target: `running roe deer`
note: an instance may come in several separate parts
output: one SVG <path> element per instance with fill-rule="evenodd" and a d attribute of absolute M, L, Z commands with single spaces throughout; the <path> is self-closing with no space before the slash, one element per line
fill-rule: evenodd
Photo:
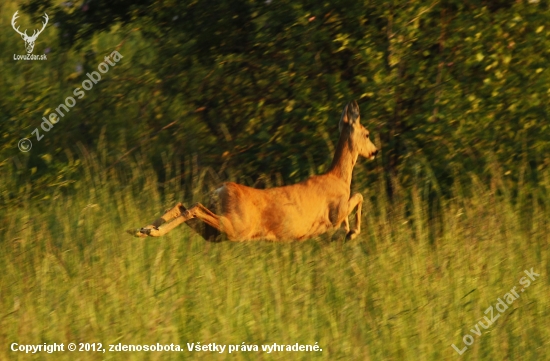
<path fill-rule="evenodd" d="M 260 190 L 231 182 L 227 182 L 214 192 L 214 205 L 219 212 L 219 216 L 198 202 L 188 210 L 180 202 L 150 225 L 140 229 L 128 232 L 138 237 L 152 236 L 156 237 L 164 235 L 180 224 L 185 222 L 207 240 L 213 240 L 223 233 L 230 241 L 267 240 L 277 241 L 288 240 L 303 240 L 319 235 L 344 224 L 347 239 L 353 239 L 360 233 L 362 204 L 363 198 L 359 192 L 350 197 L 350 188 L 353 169 L 359 155 L 373 160 L 378 151 L 369 138 L 369 131 L 361 124 L 358 104 L 353 100 L 344 107 L 339 124 L 340 137 L 330 169 L 325 174 L 314 176 L 297 184 Z M 348 216 L 357 207 L 354 228 L 350 230 Z"/>

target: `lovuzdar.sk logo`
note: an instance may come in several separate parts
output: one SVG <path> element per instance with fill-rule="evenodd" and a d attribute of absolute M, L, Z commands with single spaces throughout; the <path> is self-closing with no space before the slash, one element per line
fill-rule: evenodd
<path fill-rule="evenodd" d="M 20 25 L 16 27 L 16 21 L 18 17 L 18 11 L 12 16 L 12 21 L 11 23 L 14 30 L 19 34 L 20 34 L 25 43 L 27 54 L 23 55 L 18 55 L 14 54 L 14 60 L 47 60 L 46 54 L 40 55 L 34 55 L 32 54 L 35 44 L 37 38 L 42 32 L 45 28 L 47 24 L 49 19 L 46 13 L 43 16 L 45 20 L 42 24 L 42 28 L 39 30 L 34 30 L 32 35 L 28 35 L 26 29 L 23 33 L 19 29 Z"/>

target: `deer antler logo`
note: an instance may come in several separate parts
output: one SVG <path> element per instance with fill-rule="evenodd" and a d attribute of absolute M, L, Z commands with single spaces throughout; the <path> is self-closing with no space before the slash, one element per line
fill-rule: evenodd
<path fill-rule="evenodd" d="M 39 30 L 34 30 L 31 36 L 26 35 L 27 29 L 23 32 L 19 31 L 19 25 L 16 29 L 16 20 L 18 17 L 18 11 L 13 15 L 11 24 L 15 31 L 20 34 L 24 41 L 25 41 L 25 45 L 27 53 L 30 54 L 32 53 L 36 40 L 39 34 L 43 31 L 47 24 L 49 19 L 46 13 L 44 15 L 45 22 L 43 22 L 43 27 Z"/>

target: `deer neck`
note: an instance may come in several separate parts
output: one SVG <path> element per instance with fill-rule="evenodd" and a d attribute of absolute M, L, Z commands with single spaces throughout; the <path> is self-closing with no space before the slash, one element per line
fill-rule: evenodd
<path fill-rule="evenodd" d="M 358 153 L 352 149 L 351 143 L 349 137 L 341 136 L 339 140 L 333 160 L 327 174 L 331 174 L 343 180 L 347 184 L 351 184 L 353 169 L 357 161 Z"/>

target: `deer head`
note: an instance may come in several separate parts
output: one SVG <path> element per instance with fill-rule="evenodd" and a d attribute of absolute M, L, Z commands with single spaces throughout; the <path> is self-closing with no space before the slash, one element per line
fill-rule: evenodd
<path fill-rule="evenodd" d="M 371 141 L 369 131 L 364 126 L 360 124 L 360 118 L 359 107 L 356 101 L 352 101 L 345 106 L 340 119 L 339 126 L 340 133 L 348 136 L 348 143 L 350 150 L 363 157 L 373 160 L 379 151 Z"/>
<path fill-rule="evenodd" d="M 34 30 L 31 36 L 26 35 L 26 30 L 22 33 L 19 29 L 19 25 L 16 29 L 16 20 L 18 17 L 18 10 L 16 12 L 13 16 L 11 24 L 15 31 L 20 34 L 23 39 L 25 43 L 26 50 L 28 54 L 32 53 L 36 40 L 39 34 L 43 31 L 47 24 L 49 19 L 46 13 L 44 15 L 45 22 L 43 22 L 43 27 L 39 30 Z"/>

